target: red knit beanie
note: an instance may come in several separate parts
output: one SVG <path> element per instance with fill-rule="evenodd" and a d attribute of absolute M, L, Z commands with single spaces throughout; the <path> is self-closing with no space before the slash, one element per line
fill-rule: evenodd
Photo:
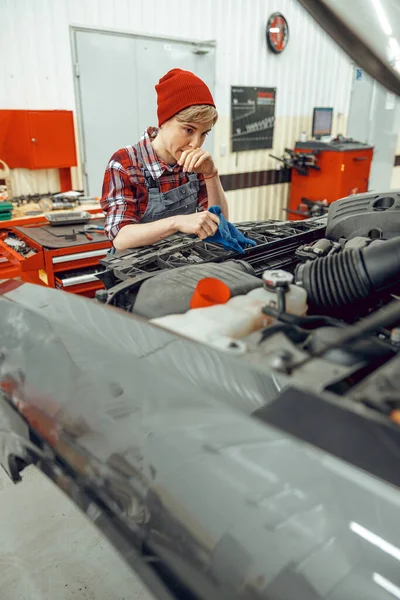
<path fill-rule="evenodd" d="M 212 105 L 215 109 L 215 104 L 210 91 L 206 84 L 199 78 L 191 72 L 176 68 L 171 70 L 161 78 L 159 82 L 155 87 L 157 94 L 157 103 L 158 107 L 157 111 L 159 126 L 182 110 L 194 105 Z"/>

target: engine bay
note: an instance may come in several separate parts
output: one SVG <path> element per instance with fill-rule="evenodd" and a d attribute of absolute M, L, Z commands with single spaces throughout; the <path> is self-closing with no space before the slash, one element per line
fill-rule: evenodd
<path fill-rule="evenodd" d="M 227 353 L 234 354 L 264 369 L 268 368 L 285 381 L 318 393 L 325 392 L 363 404 L 395 424 L 400 424 L 400 387 L 399 382 L 400 350 L 400 211 L 400 192 L 382 194 L 368 193 L 348 197 L 331 204 L 328 215 L 300 221 L 262 221 L 237 224 L 238 230 L 258 244 L 239 255 L 218 246 L 184 235 L 175 235 L 152 246 L 123 251 L 100 260 L 105 270 L 98 275 L 107 289 L 97 292 L 97 300 L 137 315 L 156 325 Z M 209 279 L 220 282 L 229 289 L 229 301 L 198 308 L 192 304 L 199 282 Z"/>

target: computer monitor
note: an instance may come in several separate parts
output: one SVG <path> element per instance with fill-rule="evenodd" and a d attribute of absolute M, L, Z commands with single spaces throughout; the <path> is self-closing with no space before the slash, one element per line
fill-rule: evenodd
<path fill-rule="evenodd" d="M 332 132 L 333 108 L 315 107 L 313 111 L 312 137 L 319 139 L 323 136 L 330 136 Z"/>

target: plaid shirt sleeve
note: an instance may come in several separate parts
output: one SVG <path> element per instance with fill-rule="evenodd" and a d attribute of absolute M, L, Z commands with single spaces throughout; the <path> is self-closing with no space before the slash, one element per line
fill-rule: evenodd
<path fill-rule="evenodd" d="M 133 183 L 128 171 L 131 164 L 131 160 L 126 149 L 120 149 L 111 158 L 105 172 L 102 191 L 101 206 L 106 216 L 105 221 L 105 231 L 111 241 L 115 238 L 121 228 L 125 225 L 139 223 L 138 210 L 138 193 L 137 186 Z"/>
<path fill-rule="evenodd" d="M 198 199 L 198 211 L 206 211 L 208 208 L 208 198 L 206 186 L 205 182 L 204 177 L 201 173 L 198 177 L 200 184 Z"/>

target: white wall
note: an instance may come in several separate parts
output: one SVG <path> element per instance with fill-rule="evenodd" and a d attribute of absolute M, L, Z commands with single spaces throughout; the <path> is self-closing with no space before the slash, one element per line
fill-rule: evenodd
<path fill-rule="evenodd" d="M 304 128 L 310 133 L 312 109 L 315 105 L 335 107 L 334 133 L 345 133 L 351 85 L 351 66 L 349 60 L 311 19 L 295 0 L 141 0 L 0 0 L 0 57 L 0 108 L 75 109 L 69 25 L 77 25 L 194 40 L 215 40 L 217 44 L 216 57 L 216 101 L 220 116 L 215 135 L 215 155 L 221 173 L 241 173 L 275 168 L 276 162 L 268 156 L 269 152 L 281 154 L 285 146 L 292 146 Z M 221 145 L 230 148 L 230 85 L 277 86 L 276 124 L 273 151 L 255 151 L 219 156 Z M 287 198 L 288 183 L 260 188 L 234 191 L 228 194 L 234 219 L 280 217 Z M 282 11 L 289 23 L 290 37 L 287 49 L 279 57 L 267 50 L 265 36 L 267 18 L 275 11 Z M 36 186 L 38 192 L 57 188 L 57 172 L 31 173 L 18 171 L 15 175 L 17 186 Z M 81 184 L 79 178 L 75 177 L 75 185 Z M 103 79 L 107 86 L 107 72 Z"/>

